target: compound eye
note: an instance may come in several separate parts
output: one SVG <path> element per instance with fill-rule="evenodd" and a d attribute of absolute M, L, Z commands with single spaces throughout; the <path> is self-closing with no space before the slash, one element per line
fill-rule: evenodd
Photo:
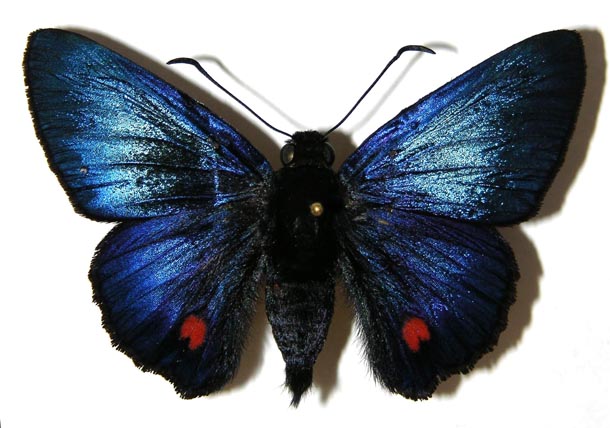
<path fill-rule="evenodd" d="M 281 160 L 281 161 L 284 166 L 291 164 L 294 160 L 295 149 L 295 145 L 290 143 L 289 143 L 282 147 L 280 154 Z"/>
<path fill-rule="evenodd" d="M 330 167 L 333 163 L 335 159 L 335 153 L 333 148 L 328 143 L 324 143 L 323 154 L 326 165 Z"/>

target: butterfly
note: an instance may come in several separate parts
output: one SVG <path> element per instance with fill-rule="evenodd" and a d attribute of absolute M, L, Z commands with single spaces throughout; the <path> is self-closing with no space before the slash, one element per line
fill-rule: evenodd
<path fill-rule="evenodd" d="M 533 36 L 495 55 L 436 90 L 380 127 L 334 172 L 334 155 L 326 134 L 315 131 L 296 131 L 280 152 L 282 167 L 275 171 L 254 146 L 210 110 L 130 60 L 81 35 L 57 29 L 43 29 L 30 34 L 24 60 L 26 86 L 34 126 L 49 163 L 77 212 L 94 220 L 118 223 L 99 244 L 89 271 L 94 295 L 113 344 L 144 370 L 165 376 L 184 399 L 217 392 L 236 375 L 260 286 L 264 288 L 267 317 L 285 363 L 286 383 L 295 406 L 311 385 L 313 366 L 324 344 L 333 312 L 335 283 L 340 279 L 354 309 L 367 360 L 376 379 L 388 390 L 411 399 L 429 398 L 440 382 L 453 374 L 468 372 L 482 355 L 492 350 L 507 322 L 507 313 L 514 300 L 518 269 L 513 253 L 495 226 L 517 224 L 535 215 L 562 161 L 575 124 L 585 83 L 585 63 L 582 41 L 577 32 L 562 30 Z"/>

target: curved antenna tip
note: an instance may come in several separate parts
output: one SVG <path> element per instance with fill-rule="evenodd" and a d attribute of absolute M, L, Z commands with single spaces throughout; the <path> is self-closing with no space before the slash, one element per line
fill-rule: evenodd
<path fill-rule="evenodd" d="M 170 60 L 166 62 L 167 65 L 180 64 L 192 64 L 196 62 L 194 59 L 190 58 L 183 57 L 179 57 Z"/>
<path fill-rule="evenodd" d="M 396 55 L 397 56 L 401 56 L 404 52 L 409 51 L 414 51 L 423 52 L 431 54 L 436 54 L 436 52 L 431 49 L 424 46 L 418 45 L 406 45 L 399 49 Z"/>

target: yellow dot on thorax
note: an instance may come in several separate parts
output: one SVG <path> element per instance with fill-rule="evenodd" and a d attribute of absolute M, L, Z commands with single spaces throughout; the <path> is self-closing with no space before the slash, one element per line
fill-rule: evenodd
<path fill-rule="evenodd" d="M 323 205 L 319 202 L 314 202 L 309 206 L 310 212 L 313 216 L 318 217 L 322 215 L 324 211 L 324 209 Z"/>

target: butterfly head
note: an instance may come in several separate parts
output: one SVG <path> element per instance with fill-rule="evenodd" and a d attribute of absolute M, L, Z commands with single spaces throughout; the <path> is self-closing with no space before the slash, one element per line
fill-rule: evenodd
<path fill-rule="evenodd" d="M 290 167 L 309 166 L 330 168 L 334 162 L 335 156 L 333 148 L 328 143 L 326 137 L 316 131 L 304 131 L 302 132 L 296 132 L 282 149 L 280 154 L 282 163 L 285 167 Z"/>

